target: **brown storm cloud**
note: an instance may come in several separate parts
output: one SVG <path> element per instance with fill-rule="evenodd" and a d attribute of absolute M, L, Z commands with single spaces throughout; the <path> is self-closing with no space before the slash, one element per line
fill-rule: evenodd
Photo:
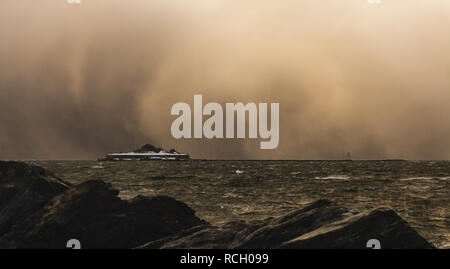
<path fill-rule="evenodd" d="M 85 0 L 79 5 L 70 5 L 64 0 L 3 0 L 0 4 L 0 159 L 36 158 L 55 159 L 95 158 L 111 151 L 128 150 L 147 142 L 188 152 L 195 158 L 299 159 L 343 158 L 349 150 L 355 158 L 385 158 L 450 159 L 450 43 L 450 3 L 445 0 L 385 0 L 379 5 L 368 4 L 366 0 L 245 1 L 226 0 L 192 1 L 159 0 L 153 1 Z M 203 94 L 205 102 L 280 102 L 280 147 L 272 151 L 259 151 L 259 141 L 241 140 L 174 140 L 170 134 L 170 107 L 177 102 L 193 103 L 193 94 Z"/>

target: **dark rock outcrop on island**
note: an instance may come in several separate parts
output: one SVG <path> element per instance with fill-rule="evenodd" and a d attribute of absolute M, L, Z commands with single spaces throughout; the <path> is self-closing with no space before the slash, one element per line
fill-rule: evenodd
<path fill-rule="evenodd" d="M 185 204 L 167 196 L 142 197 L 138 196 L 131 200 L 123 200 L 118 197 L 119 192 L 109 184 L 102 181 L 88 181 L 76 186 L 71 186 L 40 167 L 17 162 L 0 162 L 0 248 L 65 248 L 68 239 L 78 239 L 84 248 L 141 248 L 145 249 L 168 248 L 188 249 L 201 248 L 240 249 L 283 248 L 366 248 L 367 241 L 371 239 L 379 239 L 383 248 L 434 248 L 391 209 L 380 209 L 355 215 L 329 201 L 320 200 L 282 217 L 250 222 L 231 222 L 221 226 L 214 226 L 196 217 L 194 211 Z"/>
<path fill-rule="evenodd" d="M 159 152 L 164 149 L 157 147 L 156 147 L 150 144 L 146 144 L 144 145 L 138 149 L 134 150 L 133 152 L 137 153 L 152 152 Z"/>

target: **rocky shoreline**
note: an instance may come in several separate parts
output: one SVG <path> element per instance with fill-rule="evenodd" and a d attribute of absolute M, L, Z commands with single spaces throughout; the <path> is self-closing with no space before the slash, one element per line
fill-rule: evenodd
<path fill-rule="evenodd" d="M 283 248 L 306 249 L 365 248 L 369 239 L 379 239 L 382 248 L 411 249 L 435 248 L 391 209 L 382 208 L 356 214 L 327 200 L 319 200 L 282 217 L 249 222 L 239 221 L 216 226 L 198 218 L 193 210 L 184 203 L 167 196 L 156 196 L 150 197 L 138 196 L 130 200 L 123 200 L 118 197 L 119 191 L 103 181 L 87 181 L 78 185 L 70 185 L 43 168 L 19 162 L 1 162 L 0 163 L 0 248 L 66 248 L 66 244 L 69 239 L 76 239 L 80 241 L 83 248 L 121 248 L 166 249 L 170 248 L 185 249 L 207 248 L 232 249 L 268 249 Z"/>

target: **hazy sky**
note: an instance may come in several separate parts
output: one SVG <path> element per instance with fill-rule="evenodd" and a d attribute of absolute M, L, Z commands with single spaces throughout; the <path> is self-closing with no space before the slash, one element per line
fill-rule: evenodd
<path fill-rule="evenodd" d="M 0 0 L 0 159 L 38 158 L 53 159 L 97 158 L 108 152 L 130 150 L 146 142 L 191 153 L 196 158 L 332 159 L 345 157 L 349 150 L 355 158 L 450 159 L 450 0 L 382 0 L 382 4 L 369 4 L 367 0 L 152 0 L 82 0 L 81 4 L 68 4 L 66 0 Z M 176 140 L 171 137 L 170 126 L 175 117 L 170 115 L 171 105 L 177 102 L 193 103 L 193 94 L 203 94 L 204 102 L 280 102 L 280 144 L 277 150 L 265 151 L 259 149 L 259 140 Z"/>

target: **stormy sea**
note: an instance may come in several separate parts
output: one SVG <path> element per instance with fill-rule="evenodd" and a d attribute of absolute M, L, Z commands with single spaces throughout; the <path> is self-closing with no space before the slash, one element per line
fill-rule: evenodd
<path fill-rule="evenodd" d="M 194 209 L 198 217 L 216 225 L 236 220 L 249 221 L 281 216 L 318 199 L 326 199 L 355 212 L 360 212 L 386 206 L 393 209 L 427 240 L 439 248 L 450 248 L 450 161 L 403 161 L 399 160 L 381 161 L 211 161 L 191 160 L 189 161 L 135 161 L 113 162 L 83 161 L 27 161 L 29 163 L 41 166 L 55 173 L 60 178 L 70 183 L 78 184 L 84 181 L 98 179 L 110 183 L 119 190 L 121 198 L 130 199 L 138 195 L 168 195 L 186 203 L 190 207 Z"/>

